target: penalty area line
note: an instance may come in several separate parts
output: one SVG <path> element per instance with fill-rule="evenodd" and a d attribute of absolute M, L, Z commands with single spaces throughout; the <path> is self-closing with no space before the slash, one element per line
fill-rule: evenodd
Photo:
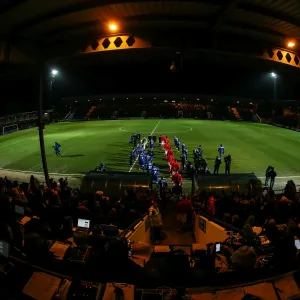
<path fill-rule="evenodd" d="M 130 168 L 129 171 L 130 172 L 131 172 L 135 165 L 138 160 L 139 156 L 139 154 Z M 151 137 L 160 123 L 161 121 L 161 120 L 159 120 L 159 121 L 154 128 L 150 134 Z M 146 146 L 148 142 L 148 137 L 147 140 L 144 146 Z"/>

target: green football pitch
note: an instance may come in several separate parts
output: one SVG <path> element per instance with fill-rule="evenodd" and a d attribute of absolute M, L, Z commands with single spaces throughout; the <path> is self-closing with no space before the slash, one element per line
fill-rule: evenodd
<path fill-rule="evenodd" d="M 135 132 L 140 132 L 142 136 L 147 136 L 151 133 L 156 135 L 163 134 L 169 136 L 172 142 L 174 135 L 187 145 L 190 154 L 201 143 L 204 155 L 208 160 L 209 168 L 213 169 L 213 163 L 217 153 L 217 148 L 221 142 L 225 147 L 226 153 L 232 155 L 232 173 L 248 173 L 253 172 L 259 177 L 263 177 L 267 166 L 271 165 L 276 168 L 278 176 L 277 180 L 284 182 L 292 178 L 296 183 L 300 183 L 300 133 L 263 124 L 197 120 L 163 120 L 153 119 L 149 120 L 126 120 L 61 123 L 45 126 L 45 144 L 49 173 L 74 175 L 83 174 L 94 168 L 101 162 L 105 162 L 109 171 L 138 171 L 138 163 L 131 170 L 129 166 L 129 153 L 132 147 L 128 142 L 130 135 Z M 20 131 L 0 137 L 0 176 L 5 170 L 23 172 L 21 171 L 41 172 L 42 168 L 37 127 L 29 130 Z M 155 151 L 155 163 L 161 167 L 162 173 L 167 172 L 167 164 L 163 157 L 163 152 L 158 146 Z M 54 141 L 58 142 L 62 145 L 61 152 L 63 157 L 56 157 L 52 148 Z M 223 172 L 224 165 L 221 165 L 221 172 Z M 178 159 L 180 154 L 175 152 Z"/>

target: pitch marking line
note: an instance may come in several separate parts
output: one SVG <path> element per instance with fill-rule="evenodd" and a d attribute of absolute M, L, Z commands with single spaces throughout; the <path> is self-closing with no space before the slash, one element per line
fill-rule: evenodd
<path fill-rule="evenodd" d="M 173 134 L 182 133 L 189 132 L 193 130 L 193 128 L 188 126 L 182 125 L 178 125 L 186 128 L 187 128 L 187 130 L 181 131 L 165 132 L 163 133 L 166 134 Z M 119 128 L 119 131 L 129 133 L 127 132 L 130 132 L 125 129 L 123 128 L 127 126 L 123 126 Z M 139 132 L 142 133 L 148 133 L 146 132 Z"/>
<path fill-rule="evenodd" d="M 265 129 L 261 129 L 261 131 L 266 132 L 273 135 L 280 137 L 282 137 L 293 140 L 298 141 L 300 141 L 299 139 L 288 136 L 282 133 L 278 133 L 274 132 L 271 130 Z"/>
<path fill-rule="evenodd" d="M 159 120 L 159 121 L 156 125 L 153 130 L 150 134 L 151 137 L 160 123 L 162 121 L 160 120 Z M 139 155 L 138 155 L 133 164 L 129 170 L 129 172 L 131 172 L 137 161 L 139 157 Z M 148 138 L 147 140 L 144 146 L 148 143 Z"/>

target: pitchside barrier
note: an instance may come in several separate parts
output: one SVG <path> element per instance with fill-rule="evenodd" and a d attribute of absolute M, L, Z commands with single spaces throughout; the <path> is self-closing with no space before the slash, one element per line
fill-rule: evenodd
<path fill-rule="evenodd" d="M 195 192 L 200 192 L 204 190 L 208 192 L 212 192 L 218 196 L 221 196 L 221 194 L 224 190 L 226 194 L 227 193 L 237 192 L 242 193 L 245 191 L 250 191 L 251 195 L 255 196 L 257 194 L 262 192 L 262 184 L 260 180 L 256 176 L 254 173 L 237 173 L 228 175 L 222 174 L 216 176 L 202 175 L 196 174 L 194 177 Z"/>
<path fill-rule="evenodd" d="M 144 190 L 152 189 L 151 177 L 141 173 L 137 172 L 104 172 L 106 173 L 91 171 L 84 176 L 82 180 L 80 191 L 84 193 L 89 192 L 94 193 L 98 191 L 102 191 L 106 195 L 113 197 L 119 197 L 124 194 L 125 189 L 129 188 L 135 190 L 140 187 Z"/>
<path fill-rule="evenodd" d="M 291 126 L 282 125 L 277 123 L 272 123 L 272 125 L 278 127 L 288 129 L 295 131 L 300 132 L 300 128 L 295 127 Z"/>

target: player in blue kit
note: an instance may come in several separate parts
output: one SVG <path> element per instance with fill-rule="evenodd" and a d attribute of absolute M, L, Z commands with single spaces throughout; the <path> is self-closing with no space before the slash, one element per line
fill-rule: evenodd
<path fill-rule="evenodd" d="M 53 148 L 55 152 L 56 156 L 58 156 L 62 157 L 60 151 L 61 145 L 58 143 L 56 141 L 53 147 Z"/>
<path fill-rule="evenodd" d="M 159 174 L 159 168 L 157 166 L 153 166 L 152 171 L 152 180 L 155 181 L 156 185 L 156 188 L 158 188 Z"/>
<path fill-rule="evenodd" d="M 200 156 L 204 155 L 203 154 L 202 146 L 200 144 L 199 146 L 196 150 L 198 155 Z"/>
<path fill-rule="evenodd" d="M 183 142 L 181 146 L 182 150 L 182 152 L 183 154 L 186 147 L 185 143 Z"/>
<path fill-rule="evenodd" d="M 225 149 L 223 145 L 221 143 L 218 149 L 219 156 L 221 159 L 223 154 L 224 156 L 225 150 Z"/>
<path fill-rule="evenodd" d="M 188 158 L 188 150 L 185 146 L 183 153 L 186 157 L 186 161 Z"/>
<path fill-rule="evenodd" d="M 139 162 L 140 170 L 144 170 L 145 162 L 145 156 L 142 152 L 139 156 Z"/>
<path fill-rule="evenodd" d="M 174 143 L 177 150 L 178 151 L 180 151 L 180 141 L 179 140 L 175 135 L 174 139 Z"/>
<path fill-rule="evenodd" d="M 148 160 L 147 163 L 146 167 L 147 169 L 147 175 L 151 174 L 152 173 L 153 165 L 151 160 Z"/>
<path fill-rule="evenodd" d="M 155 143 L 153 139 L 151 137 L 150 142 L 150 149 L 153 150 L 155 146 Z"/>
<path fill-rule="evenodd" d="M 174 143 L 175 147 L 177 147 L 178 139 L 175 135 L 174 137 Z"/>
<path fill-rule="evenodd" d="M 97 169 L 98 172 L 106 172 L 106 166 L 104 162 L 101 162 Z"/>

